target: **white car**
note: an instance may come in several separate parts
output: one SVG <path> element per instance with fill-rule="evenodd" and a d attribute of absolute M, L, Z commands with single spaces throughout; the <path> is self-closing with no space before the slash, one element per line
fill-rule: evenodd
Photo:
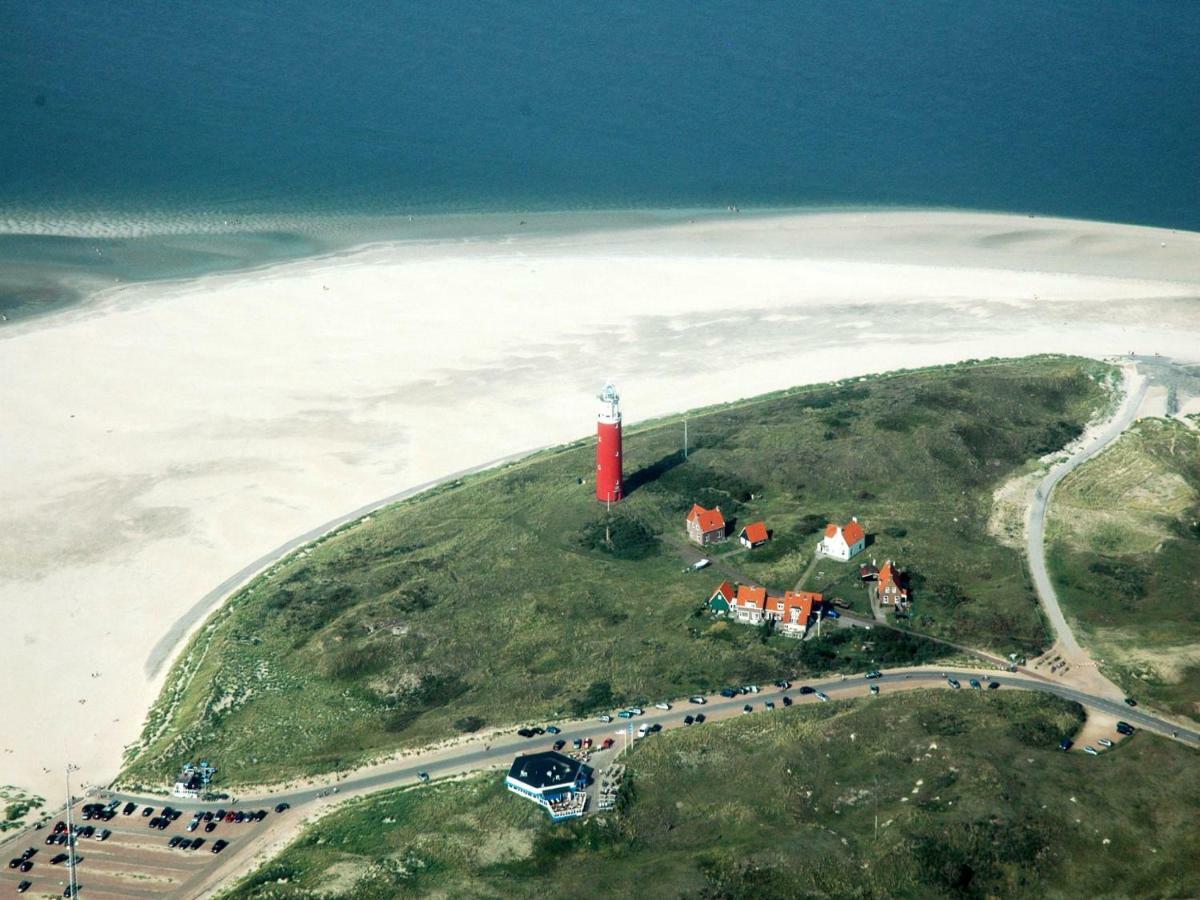
<path fill-rule="evenodd" d="M 633 707 L 628 710 L 635 716 L 640 715 L 644 713 L 643 709 L 639 707 Z"/>
<path fill-rule="evenodd" d="M 636 733 L 636 738 L 641 738 L 645 737 L 649 730 L 649 725 L 643 723 L 638 729 Z"/>
<path fill-rule="evenodd" d="M 606 714 L 598 717 L 599 722 L 608 723 L 612 722 L 612 716 Z"/>
<path fill-rule="evenodd" d="M 1101 738 L 1097 740 L 1103 747 L 1107 748 L 1111 748 L 1114 746 L 1113 742 L 1109 739 L 1105 738 Z"/>
<path fill-rule="evenodd" d="M 671 704 L 665 702 L 662 702 L 655 704 L 655 708 L 662 710 L 668 710 L 672 709 Z"/>
<path fill-rule="evenodd" d="M 1082 749 L 1087 753 L 1094 756 L 1098 755 L 1098 751 L 1093 747 L 1089 746 L 1086 746 Z"/>
<path fill-rule="evenodd" d="M 707 703 L 707 699 L 702 696 L 698 695 L 689 698 L 689 702 L 698 705 L 702 705 Z"/>
<path fill-rule="evenodd" d="M 820 691 L 816 691 L 816 695 L 819 700 L 823 702 L 828 702 L 830 698 L 824 693 Z"/>

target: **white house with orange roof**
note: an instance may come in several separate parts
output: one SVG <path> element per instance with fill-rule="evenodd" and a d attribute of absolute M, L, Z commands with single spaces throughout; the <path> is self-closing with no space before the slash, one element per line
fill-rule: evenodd
<path fill-rule="evenodd" d="M 737 622 L 747 624 L 759 624 L 764 620 L 767 597 L 767 591 L 765 587 L 756 587 L 742 584 L 738 586 L 734 601 L 730 608 L 730 616 Z"/>
<path fill-rule="evenodd" d="M 865 548 L 866 534 L 855 516 L 844 527 L 831 522 L 827 525 L 824 536 L 817 546 L 817 553 L 838 560 L 847 561 Z"/>
<path fill-rule="evenodd" d="M 801 638 L 805 635 L 816 609 L 825 602 L 822 593 L 802 591 L 786 591 L 784 598 L 784 610 L 783 615 L 776 625 L 776 629 L 779 633 L 789 636 Z"/>
<path fill-rule="evenodd" d="M 720 542 L 726 539 L 726 522 L 718 506 L 710 510 L 695 503 L 686 517 L 686 526 L 689 539 L 695 543 L 702 546 L 712 543 Z"/>

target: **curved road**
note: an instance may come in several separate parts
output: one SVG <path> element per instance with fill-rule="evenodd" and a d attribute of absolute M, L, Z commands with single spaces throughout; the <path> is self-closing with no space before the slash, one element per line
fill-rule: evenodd
<path fill-rule="evenodd" d="M 1061 648 L 1075 658 L 1087 658 L 1087 653 L 1079 645 L 1063 614 L 1056 594 L 1047 571 L 1045 557 L 1045 517 L 1049 500 L 1053 490 L 1070 472 L 1105 448 L 1123 433 L 1133 421 L 1149 386 L 1149 379 L 1127 370 L 1125 378 L 1125 398 L 1113 417 L 1088 444 L 1065 461 L 1053 467 L 1037 487 L 1029 515 L 1026 546 L 1030 569 L 1035 587 Z"/>

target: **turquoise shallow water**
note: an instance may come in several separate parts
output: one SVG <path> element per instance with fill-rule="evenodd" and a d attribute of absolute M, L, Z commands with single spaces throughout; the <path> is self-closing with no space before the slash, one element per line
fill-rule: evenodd
<path fill-rule="evenodd" d="M 1010 0 L 998 3 L 922 2 L 558 4 L 441 0 L 433 4 L 335 4 L 313 1 L 95 4 L 45 0 L 0 5 L 0 303 L 29 310 L 69 298 L 64 285 L 202 271 L 322 251 L 417 216 L 455 212 L 839 205 L 980 207 L 1200 229 L 1200 64 L 1200 3 Z"/>

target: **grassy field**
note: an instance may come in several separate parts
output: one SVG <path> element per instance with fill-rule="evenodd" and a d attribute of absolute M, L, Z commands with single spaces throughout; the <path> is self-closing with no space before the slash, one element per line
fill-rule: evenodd
<path fill-rule="evenodd" d="M 1200 591 L 1200 435 L 1174 420 L 1150 419 L 1139 422 L 1110 449 L 1078 469 L 1058 487 L 1051 505 L 1049 564 L 1065 610 L 1109 672 L 1128 692 L 1171 711 L 1200 719 L 1200 619 L 1195 612 Z"/>
<path fill-rule="evenodd" d="M 828 518 L 860 517 L 873 541 L 864 558 L 893 556 L 915 571 L 916 613 L 910 628 L 977 646 L 1031 655 L 1045 644 L 1046 631 L 1017 551 L 1001 546 L 985 531 L 993 485 L 1026 460 L 1063 446 L 1106 399 L 1111 368 L 1079 359 L 1034 358 L 975 364 L 793 391 L 689 415 L 691 452 L 684 461 L 678 420 L 626 430 L 627 498 L 608 515 L 593 495 L 594 450 L 590 440 L 537 455 L 519 464 L 442 487 L 351 525 L 284 560 L 233 597 L 196 636 L 174 668 L 121 781 L 126 784 L 162 784 L 189 758 L 215 759 L 227 784 L 276 781 L 292 774 L 340 769 L 398 746 L 426 744 L 461 732 L 672 697 L 736 682 L 860 664 L 864 656 L 839 637 L 820 647 L 709 619 L 701 607 L 717 580 L 710 573 L 682 575 L 683 515 L 693 502 L 717 504 L 738 523 L 765 517 L 775 536 L 770 545 L 752 553 L 724 547 L 724 561 L 779 590 L 793 586 L 810 564 L 818 531 Z M 864 609 L 862 589 L 850 583 L 859 560 L 815 566 L 809 585 L 839 592 Z M 871 653 L 879 665 L 928 658 L 930 648 L 902 636 L 879 636 Z"/>
<path fill-rule="evenodd" d="M 555 826 L 538 807 L 504 790 L 500 773 L 364 799 L 310 826 L 293 845 L 229 893 L 235 898 L 451 896 L 488 898 L 595 895 L 718 898 L 866 897 L 1194 897 L 1200 889 L 1200 859 L 1195 852 L 1194 813 L 1200 801 L 1200 757 L 1178 744 L 1141 734 L 1096 758 L 1056 751 L 1056 743 L 1082 720 L 1081 708 L 1055 698 L 1015 692 L 916 692 L 889 696 L 885 693 L 875 699 L 795 707 L 662 734 L 637 746 L 628 758 L 629 778 L 618 812 Z"/>

